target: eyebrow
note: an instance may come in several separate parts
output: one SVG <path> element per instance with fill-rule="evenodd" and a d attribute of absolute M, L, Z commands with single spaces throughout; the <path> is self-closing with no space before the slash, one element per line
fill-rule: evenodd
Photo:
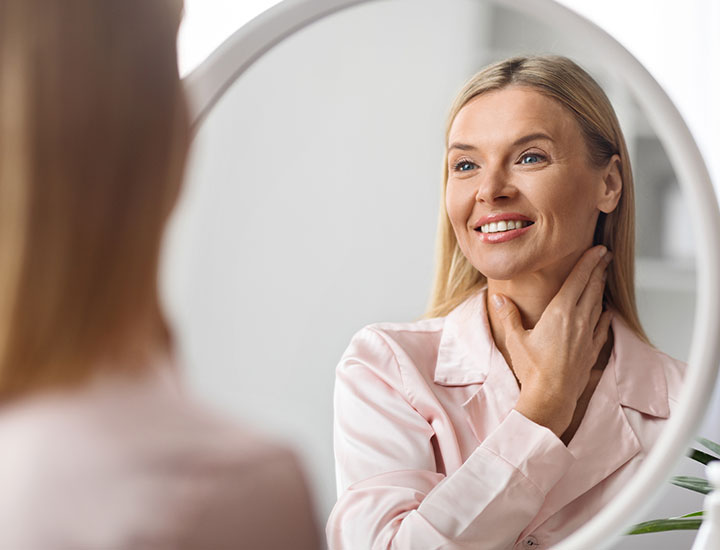
<path fill-rule="evenodd" d="M 540 140 L 555 141 L 550 136 L 542 132 L 538 132 L 530 134 L 521 137 L 511 144 L 514 146 L 518 146 L 531 141 Z M 454 142 L 448 147 L 448 151 L 455 149 L 469 151 L 478 150 L 475 146 L 468 144 L 458 142 Z"/>

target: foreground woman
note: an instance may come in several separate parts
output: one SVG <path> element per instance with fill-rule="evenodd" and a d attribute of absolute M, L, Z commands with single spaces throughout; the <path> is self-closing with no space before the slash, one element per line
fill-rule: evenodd
<path fill-rule="evenodd" d="M 676 401 L 684 366 L 650 346 L 638 319 L 634 297 L 634 214 L 632 176 L 626 146 L 612 107 L 603 92 L 587 73 L 565 57 L 517 57 L 490 66 L 468 81 L 451 108 L 447 133 L 443 210 L 440 217 L 438 266 L 429 319 L 413 323 L 381 323 L 364 328 L 354 338 L 338 366 L 335 401 L 335 445 L 339 498 L 326 527 L 331 549 L 548 548 L 590 520 L 631 478 L 656 440 Z"/>
<path fill-rule="evenodd" d="M 173 341 L 159 303 L 157 284 L 158 258 L 163 229 L 179 192 L 189 141 L 189 124 L 176 63 L 175 41 L 183 3 L 171 0 L 0 0 L 0 355 L 0 549 L 70 549 L 211 548 L 316 549 L 318 544 L 308 491 L 293 453 L 205 410 L 186 395 L 173 356 Z"/>

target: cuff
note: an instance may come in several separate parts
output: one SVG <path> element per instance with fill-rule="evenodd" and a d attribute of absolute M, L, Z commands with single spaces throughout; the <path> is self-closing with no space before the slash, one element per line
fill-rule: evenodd
<path fill-rule="evenodd" d="M 575 460 L 572 454 L 558 437 L 550 430 L 530 420 L 514 408 L 503 421 L 485 440 L 482 445 L 487 450 L 500 457 L 517 469 L 545 495 L 564 475 Z"/>

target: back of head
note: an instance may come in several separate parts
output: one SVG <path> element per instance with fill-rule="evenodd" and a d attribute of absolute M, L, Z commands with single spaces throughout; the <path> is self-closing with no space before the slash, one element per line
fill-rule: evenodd
<path fill-rule="evenodd" d="M 157 280 L 158 255 L 164 224 L 178 194 L 189 140 L 188 120 L 176 63 L 176 35 L 182 12 L 182 0 L 70 0 L 0 0 L 0 266 L 0 397 L 16 396 L 41 387 L 76 383 L 89 377 L 100 363 L 134 367 L 167 345 L 169 338 L 158 303 Z"/>
<path fill-rule="evenodd" d="M 446 129 L 446 140 L 455 117 L 470 100 L 484 93 L 512 86 L 530 87 L 556 101 L 571 113 L 579 126 L 589 154 L 588 162 L 595 167 L 605 166 L 614 154 L 619 156 L 623 188 L 620 200 L 615 210 L 608 214 L 600 213 L 595 233 L 595 244 L 603 244 L 613 251 L 615 259 L 609 267 L 604 299 L 608 305 L 617 311 L 640 338 L 647 341 L 637 313 L 634 285 L 634 193 L 632 172 L 626 143 L 612 105 L 600 86 L 584 69 L 566 57 L 550 55 L 514 57 L 492 64 L 473 76 L 461 89 L 451 106 Z M 427 317 L 445 315 L 466 298 L 487 283 L 484 275 L 478 272 L 464 256 L 457 243 L 443 200 L 441 204 L 438 232 L 435 280 Z M 447 150 L 443 170 L 443 199 L 448 182 Z"/>

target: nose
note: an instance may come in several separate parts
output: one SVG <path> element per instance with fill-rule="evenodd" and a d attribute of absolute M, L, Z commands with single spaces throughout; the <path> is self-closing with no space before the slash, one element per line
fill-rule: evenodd
<path fill-rule="evenodd" d="M 510 181 L 509 176 L 503 168 L 486 166 L 479 178 L 475 198 L 476 202 L 482 202 L 492 204 L 512 198 L 515 194 L 516 190 Z"/>

